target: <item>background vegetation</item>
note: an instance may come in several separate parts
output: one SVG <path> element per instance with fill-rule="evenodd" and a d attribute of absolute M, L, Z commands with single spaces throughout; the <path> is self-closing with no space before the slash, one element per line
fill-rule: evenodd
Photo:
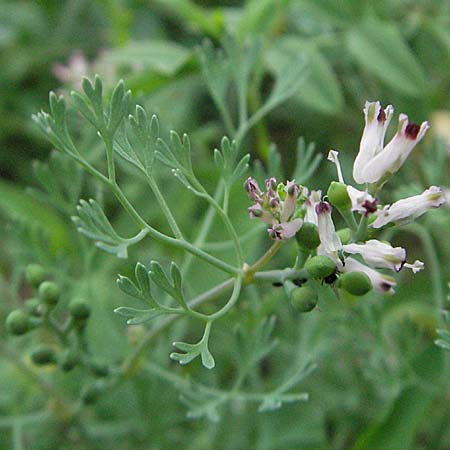
<path fill-rule="evenodd" d="M 450 99 L 450 17 L 445 2 L 438 0 L 345 0 L 255 0 L 251 1 L 127 0 L 0 1 L 0 211 L 2 238 L 0 249 L 0 320 L 35 294 L 23 278 L 26 265 L 39 262 L 62 289 L 60 315 L 73 298 L 87 299 L 93 311 L 86 330 L 89 346 L 102 364 L 113 367 L 137 349 L 146 331 L 143 326 L 128 327 L 112 310 L 131 301 L 114 284 L 118 273 L 131 275 L 136 261 L 183 261 L 185 255 L 150 241 L 131 249 L 125 261 L 92 248 L 92 243 L 79 235 L 70 219 L 80 198 L 97 198 L 118 230 L 128 230 L 130 221 L 100 184 L 54 153 L 31 120 L 31 114 L 47 107 L 49 89 L 66 93 L 79 86 L 82 75 L 101 74 L 108 93 L 121 77 L 133 92 L 133 100 L 159 116 L 165 134 L 172 129 L 189 133 L 193 144 L 196 169 L 205 185 L 212 185 L 217 175 L 210 156 L 224 134 L 230 134 L 207 88 L 197 49 L 207 38 L 218 48 L 230 35 L 240 43 L 259 38 L 262 50 L 251 79 L 248 107 L 254 112 L 267 96 L 279 69 L 287 60 L 305 59 L 305 78 L 297 92 L 253 128 L 242 146 L 271 173 L 285 179 L 291 176 L 299 136 L 315 144 L 316 153 L 326 155 L 330 147 L 339 150 L 346 178 L 351 179 L 351 164 L 356 154 L 363 125 L 362 106 L 367 99 L 391 104 L 417 122 L 429 119 L 432 130 L 389 187 L 385 202 L 418 193 L 432 184 L 448 187 L 449 113 L 445 111 Z M 64 374 L 56 367 L 37 368 L 30 361 L 30 351 L 43 340 L 53 344 L 50 336 L 34 332 L 15 339 L 0 327 L 0 448 L 61 449 L 300 449 L 409 450 L 450 448 L 450 373 L 448 353 L 434 344 L 447 294 L 450 214 L 446 206 L 397 231 L 392 242 L 410 248 L 410 259 L 423 259 L 427 269 L 417 275 L 401 274 L 395 297 L 369 295 L 356 302 L 321 296 L 319 310 L 303 316 L 292 312 L 283 291 L 269 284 L 246 290 L 235 309 L 212 331 L 216 368 L 209 372 L 197 361 L 183 368 L 168 358 L 172 341 L 188 336 L 198 340 L 200 329 L 183 321 L 156 336 L 142 350 L 141 358 L 124 379 L 89 405 L 79 399 L 96 375 L 79 369 Z M 183 231 L 194 240 L 205 212 L 204 205 L 182 191 L 168 171 L 162 170 L 157 177 Z M 147 186 L 124 164 L 120 176 L 121 186 L 149 222 L 164 231 L 166 224 Z M 196 261 L 189 271 L 189 289 L 193 296 L 221 281 L 221 274 Z M 255 225 L 247 219 L 245 192 L 237 186 L 230 208 L 234 223 L 243 235 Z M 94 164 L 103 164 L 102 148 L 93 131 L 79 125 L 76 138 Z M 264 230 L 257 229 L 247 243 L 245 259 L 252 262 L 270 245 Z M 278 405 L 275 394 L 282 384 L 293 392 L 309 392 L 309 401 Z M 333 166 L 324 162 L 307 186 L 325 187 L 334 176 Z M 218 222 L 207 235 L 211 250 L 228 254 L 216 244 L 226 238 Z M 228 97 L 232 122 L 237 120 L 239 106 L 232 88 Z M 272 267 L 284 267 L 293 255 L 287 250 L 277 256 Z M 266 410 L 250 396 L 255 392 L 272 393 L 260 398 Z M 281 154 L 281 165 L 277 167 L 272 142 Z"/>

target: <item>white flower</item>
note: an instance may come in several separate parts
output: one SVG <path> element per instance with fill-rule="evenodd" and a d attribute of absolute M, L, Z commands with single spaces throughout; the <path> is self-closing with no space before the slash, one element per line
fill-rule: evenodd
<path fill-rule="evenodd" d="M 336 252 L 342 248 L 342 244 L 338 235 L 337 235 L 331 215 L 332 209 L 331 205 L 327 202 L 323 202 L 316 203 L 315 210 L 318 220 L 318 228 L 320 240 L 323 247 L 324 252 L 331 255 Z"/>
<path fill-rule="evenodd" d="M 382 274 L 371 268 L 361 263 L 353 258 L 350 257 L 345 259 L 344 272 L 362 272 L 366 274 L 369 278 L 372 284 L 373 289 L 377 292 L 385 294 L 393 294 L 396 283 L 395 279 L 389 276 Z"/>
<path fill-rule="evenodd" d="M 379 228 L 389 223 L 406 223 L 424 214 L 428 209 L 440 207 L 445 201 L 445 197 L 441 188 L 434 186 L 432 186 L 421 194 L 400 200 L 391 205 L 387 205 L 376 213 L 377 219 L 373 222 L 372 227 Z"/>
<path fill-rule="evenodd" d="M 272 227 L 267 230 L 270 237 L 275 240 L 285 240 L 294 237 L 297 232 L 303 224 L 303 219 L 295 219 L 289 222 L 279 223 L 275 223 Z"/>
<path fill-rule="evenodd" d="M 361 214 L 368 215 L 369 213 L 373 213 L 377 211 L 378 199 L 375 198 L 366 191 L 361 191 L 357 189 L 352 186 L 348 185 L 347 188 L 347 192 L 350 198 L 352 204 L 351 208 L 353 212 L 357 212 Z"/>
<path fill-rule="evenodd" d="M 397 272 L 401 270 L 406 260 L 406 252 L 404 248 L 400 247 L 393 247 L 386 243 L 381 242 L 377 240 L 370 240 L 363 244 L 357 244 L 355 243 L 344 245 L 343 249 L 346 253 L 355 254 L 360 254 L 366 263 L 375 268 L 387 268 Z"/>
<path fill-rule="evenodd" d="M 319 189 L 319 191 L 311 191 L 310 195 L 307 198 L 304 203 L 306 209 L 306 213 L 304 219 L 305 222 L 312 223 L 318 226 L 318 219 L 316 211 L 316 206 L 321 200 L 322 193 Z"/>
<path fill-rule="evenodd" d="M 399 119 L 399 123 L 397 132 L 390 142 L 384 148 L 384 139 L 386 131 L 393 114 L 393 108 L 390 104 L 384 111 L 381 107 L 380 103 L 378 102 L 366 102 L 364 110 L 365 116 L 365 126 L 360 144 L 360 149 L 353 166 L 353 177 L 357 183 L 375 183 L 380 181 L 383 177 L 394 173 L 399 170 L 415 146 L 424 136 L 429 127 L 428 122 L 423 122 L 420 126 L 409 122 L 408 117 L 404 114 L 400 114 Z"/>

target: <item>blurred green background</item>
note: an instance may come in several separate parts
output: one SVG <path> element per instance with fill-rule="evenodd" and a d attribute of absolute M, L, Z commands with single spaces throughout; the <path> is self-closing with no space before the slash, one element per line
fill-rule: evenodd
<path fill-rule="evenodd" d="M 269 147 L 274 142 L 282 156 L 281 179 L 290 177 L 298 137 L 302 136 L 326 157 L 329 148 L 339 150 L 346 180 L 351 181 L 351 164 L 356 154 L 363 126 L 362 108 L 366 100 L 378 100 L 408 114 L 414 122 L 429 120 L 433 128 L 383 194 L 383 203 L 419 193 L 432 184 L 448 187 L 450 101 L 450 16 L 447 2 L 439 0 L 256 0 L 242 1 L 136 0 L 0 1 L 0 225 L 2 232 L 0 251 L 0 319 L 33 294 L 22 279 L 26 264 L 39 262 L 64 287 L 63 302 L 79 295 L 89 298 L 94 312 L 88 327 L 91 348 L 110 364 L 118 363 L 134 348 L 144 330 L 127 328 L 111 310 L 128 301 L 114 286 L 117 273 L 131 274 L 135 261 L 180 260 L 183 255 L 150 242 L 133 250 L 127 262 L 118 262 L 112 256 L 88 250 L 93 244 L 78 236 L 70 220 L 79 197 L 101 199 L 117 229 L 126 231 L 131 224 L 112 199 L 94 182 L 69 166 L 65 179 L 58 179 L 66 201 L 58 203 L 47 197 L 32 168 L 48 160 L 51 149 L 31 120 L 31 114 L 47 108 L 49 90 L 65 94 L 79 87 L 82 76 L 100 74 L 109 91 L 121 77 L 133 94 L 133 100 L 159 116 L 165 132 L 171 129 L 189 133 L 193 143 L 196 168 L 206 185 L 214 186 L 212 151 L 226 131 L 203 78 L 196 49 L 207 37 L 217 48 L 228 34 L 241 42 L 261 38 L 262 49 L 249 98 L 249 108 L 254 111 L 269 92 L 280 61 L 290 57 L 306 58 L 308 75 L 298 93 L 264 119 L 248 136 L 243 149 L 270 168 Z M 67 405 L 75 404 L 89 375 L 83 373 L 59 374 L 56 370 L 32 368 L 28 350 L 46 336 L 8 337 L 1 327 L 0 394 L 0 449 L 264 449 L 445 450 L 450 448 L 450 371 L 447 354 L 433 343 L 447 295 L 450 214 L 447 205 L 411 225 L 385 236 L 408 249 L 410 260 L 423 259 L 427 269 L 416 276 L 400 273 L 397 294 L 390 299 L 374 295 L 356 302 L 338 302 L 323 293 L 321 312 L 300 317 L 291 313 L 280 291 L 269 286 L 247 290 L 235 311 L 214 332 L 212 349 L 217 355 L 218 367 L 208 374 L 197 362 L 183 369 L 168 360 L 171 342 L 182 336 L 198 336 L 199 330 L 194 325 L 181 323 L 155 340 L 145 355 L 149 363 L 93 406 L 84 407 L 77 419 L 66 419 L 50 394 L 41 391 L 22 365 L 47 380 Z M 311 393 L 309 402 L 288 404 L 272 412 L 258 412 L 255 405 L 226 395 L 216 404 L 204 392 L 187 405 L 179 399 L 199 383 L 229 393 L 239 367 L 245 360 L 245 346 L 257 346 L 257 329 L 270 314 L 278 317 L 274 333 L 278 343 L 276 351 L 254 363 L 243 389 L 256 392 L 274 389 L 298 364 L 317 363 L 316 371 L 300 383 L 299 390 Z M 159 182 L 187 236 L 194 236 L 205 206 L 181 190 L 166 171 L 161 171 Z M 164 231 L 165 223 L 144 183 L 123 164 L 120 181 L 126 192 L 151 223 Z M 93 132 L 80 125 L 75 117 L 77 139 L 93 163 L 103 164 L 100 146 Z M 222 278 L 199 263 L 191 268 L 190 292 L 200 293 Z M 245 194 L 237 187 L 232 203 L 233 219 L 241 233 L 250 230 Z M 333 166 L 325 161 L 308 187 L 325 189 L 335 176 Z M 263 233 L 246 246 L 246 259 L 254 261 L 269 244 Z M 288 250 L 277 257 L 273 267 L 284 267 L 293 257 Z M 218 223 L 210 234 L 210 241 L 220 241 L 224 235 Z M 246 345 L 240 343 L 236 329 L 240 327 Z M 231 110 L 237 109 L 231 92 Z"/>

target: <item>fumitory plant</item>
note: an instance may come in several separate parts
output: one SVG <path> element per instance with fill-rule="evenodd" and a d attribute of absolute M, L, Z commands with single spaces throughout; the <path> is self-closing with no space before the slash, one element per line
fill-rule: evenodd
<path fill-rule="evenodd" d="M 296 361 L 289 337 L 285 337 L 292 366 L 283 372 L 272 389 L 244 389 L 278 343 L 273 334 L 278 310 L 287 306 L 292 317 L 307 321 L 336 304 L 349 305 L 370 292 L 394 296 L 398 278 L 409 268 L 414 274 L 425 269 L 424 262 L 407 257 L 407 250 L 392 243 L 396 232 L 446 201 L 444 190 L 429 184 L 423 192 L 390 201 L 389 186 L 429 128 L 428 122 L 417 125 L 400 113 L 397 128 L 388 144 L 384 140 L 394 113 L 393 106 L 382 107 L 379 101 L 364 104 L 364 126 L 358 152 L 345 148 L 345 154 L 353 159 L 353 184 L 345 180 L 336 150 L 330 150 L 327 159 L 336 166 L 337 180 L 318 188 L 313 177 L 322 159 L 310 144 L 299 138 L 295 166 L 288 179 L 280 178 L 281 158 L 273 146 L 268 150 L 266 163 L 252 162 L 247 147 L 250 132 L 268 114 L 297 92 L 305 75 L 305 60 L 287 58 L 274 72 L 269 94 L 252 108 L 248 108 L 249 88 L 262 43 L 255 41 L 241 47 L 230 38 L 224 40 L 224 53 L 205 43 L 198 51 L 202 74 L 221 117 L 227 134 L 212 152 L 201 152 L 189 136 L 166 128 L 155 113 L 140 105 L 132 105 L 132 96 L 121 80 L 108 97 L 100 77 L 82 79 L 81 90 L 61 95 L 50 93 L 48 112 L 41 111 L 32 118 L 57 153 L 53 153 L 48 165 L 37 164 L 34 170 L 44 190 L 35 193 L 55 205 L 62 214 L 69 215 L 81 237 L 77 242 L 82 278 L 71 283 L 34 262 L 26 267 L 26 283 L 33 296 L 20 308 L 9 313 L 5 324 L 10 335 L 41 334 L 29 358 L 34 366 L 57 367 L 65 376 L 79 368 L 85 375 L 75 407 L 61 398 L 58 405 L 67 421 L 83 425 L 83 408 L 111 394 L 121 383 L 142 370 L 169 381 L 181 394 L 190 417 L 219 421 L 221 406 L 228 402 L 257 403 L 259 411 L 272 411 L 287 403 L 308 401 L 308 392 L 298 392 L 295 387 L 318 367 L 307 351 Z M 117 361 L 105 361 L 89 339 L 86 328 L 96 320 L 88 297 L 96 295 L 93 287 L 79 287 L 94 269 L 95 247 L 121 260 L 133 261 L 132 272 L 124 263 L 116 285 L 108 284 L 109 309 L 130 327 L 126 340 L 132 343 L 132 351 Z M 184 366 L 199 360 L 205 369 L 219 368 L 228 355 L 220 340 L 236 339 L 238 370 L 223 377 L 236 378 L 229 391 L 208 386 L 178 374 L 176 366 L 162 367 L 151 361 L 141 361 L 145 350 L 163 330 L 173 328 L 174 350 L 164 355 Z M 186 197 L 195 197 L 198 210 L 207 207 L 203 221 L 193 224 L 180 220 Z M 279 287 L 286 301 L 261 302 L 255 286 Z M 112 195 L 131 221 L 116 225 L 108 212 L 108 192 Z M 126 173 L 140 181 L 138 197 L 144 201 L 138 204 L 122 185 Z M 203 158 L 210 158 L 215 168 L 214 184 L 199 169 Z M 212 279 L 198 286 L 192 273 L 197 263 L 207 268 L 202 277 Z M 148 210 L 159 209 L 165 222 L 148 220 Z M 219 223 L 220 234 L 210 243 L 207 239 L 215 221 Z M 248 214 L 236 204 L 245 193 L 249 198 Z M 214 332 L 227 317 L 233 324 L 220 334 Z M 247 295 L 253 300 L 252 314 L 245 314 L 248 303 L 242 299 Z M 440 345 L 447 346 L 448 332 L 440 329 Z M 134 255 L 149 240 L 149 254 Z M 176 201 L 168 201 L 168 192 L 176 185 Z M 329 357 L 333 350 L 318 349 L 317 354 Z M 228 97 L 232 85 L 234 96 L 234 112 Z M 87 140 L 80 130 L 92 129 L 92 136 Z M 265 227 L 264 239 L 255 239 Z M 69 183 L 74 185 L 73 190 L 64 190 Z M 285 252 L 281 264 L 278 253 Z M 248 220 L 245 234 L 241 227 Z M 44 390 L 53 391 L 43 382 Z"/>
<path fill-rule="evenodd" d="M 212 325 L 235 307 L 245 286 L 265 280 L 283 284 L 289 298 L 296 309 L 306 312 L 315 308 L 318 301 L 317 284 L 325 283 L 334 290 L 338 300 L 341 290 L 358 297 L 372 290 L 387 294 L 393 294 L 396 283 L 394 276 L 377 269 L 394 272 L 409 268 L 415 273 L 425 268 L 421 261 L 407 262 L 405 249 L 376 239 L 379 230 L 388 225 L 397 226 L 415 219 L 431 208 L 436 208 L 444 204 L 444 193 L 439 187 L 431 186 L 421 194 L 400 200 L 389 205 L 382 205 L 377 198 L 387 182 L 401 167 L 429 127 L 427 122 L 417 125 L 410 122 L 405 114 L 400 114 L 397 132 L 385 147 L 384 138 L 393 114 L 393 106 L 382 108 L 379 102 L 367 102 L 364 109 L 365 126 L 353 168 L 353 179 L 364 186 L 362 190 L 345 183 L 336 151 L 331 150 L 328 159 L 336 164 L 339 181 L 331 183 L 324 196 L 321 190 L 310 190 L 294 180 L 280 183 L 272 176 L 265 180 L 265 191 L 261 190 L 257 181 L 250 175 L 244 183 L 244 188 L 253 204 L 249 209 L 250 218 L 259 219 L 267 224 L 268 238 L 275 242 L 257 261 L 248 261 L 233 223 L 233 214 L 229 208 L 229 195 L 235 183 L 242 183 L 242 177 L 248 169 L 249 155 L 239 155 L 240 142 L 223 137 L 220 148 L 214 150 L 214 160 L 220 175 L 215 194 L 210 193 L 196 175 L 191 153 L 191 144 L 188 136 L 171 131 L 168 139 L 161 136 L 157 116 L 149 116 L 142 106 L 136 106 L 134 114 L 127 115 L 131 96 L 121 81 L 113 91 L 109 104 L 104 104 L 101 79 L 96 77 L 93 84 L 87 79 L 82 80 L 83 93 L 71 92 L 72 104 L 95 129 L 106 150 L 107 173 L 103 173 L 89 162 L 73 140 L 68 123 L 65 98 L 50 93 L 50 112 L 37 113 L 35 120 L 54 147 L 81 166 L 110 190 L 135 223 L 138 232 L 132 237 L 123 237 L 118 234 L 96 200 L 81 200 L 73 220 L 79 232 L 94 241 L 97 247 L 121 258 L 127 258 L 129 247 L 147 238 L 181 249 L 206 262 L 230 277 L 191 300 L 187 295 L 183 270 L 173 261 L 166 270 L 158 261 L 152 261 L 148 267 L 138 261 L 134 279 L 120 275 L 116 284 L 126 294 L 141 301 L 143 308 L 120 306 L 113 311 L 126 318 L 129 325 L 137 325 L 155 319 L 165 325 L 184 315 L 205 325 L 199 342 L 175 342 L 176 351 L 169 356 L 181 364 L 187 364 L 199 356 L 205 368 L 211 369 L 216 365 L 209 342 Z M 159 163 L 168 168 L 176 181 L 185 187 L 189 193 L 205 201 L 222 221 L 234 248 L 234 262 L 230 263 L 202 249 L 198 244 L 190 242 L 180 228 L 156 181 L 154 174 Z M 126 161 L 144 176 L 170 227 L 171 234 L 163 233 L 145 220 L 120 188 L 116 167 L 117 158 Z M 263 269 L 283 245 L 295 246 L 297 255 L 291 266 L 268 271 Z M 7 319 L 11 330 L 20 333 L 25 329 L 23 315 L 16 311 Z M 202 312 L 201 305 L 227 294 L 228 300 L 213 313 Z M 50 305 L 57 296 L 50 288 L 45 280 L 39 287 L 40 296 Z M 333 221 L 334 207 L 348 226 L 337 231 Z M 286 89 L 276 84 L 265 108 Z M 245 119 L 237 133 L 239 138 L 255 119 L 248 119 L 243 111 Z"/>

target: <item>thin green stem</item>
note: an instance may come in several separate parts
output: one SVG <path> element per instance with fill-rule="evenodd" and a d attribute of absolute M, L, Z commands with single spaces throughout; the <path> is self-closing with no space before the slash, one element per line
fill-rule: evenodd
<path fill-rule="evenodd" d="M 356 234 L 358 229 L 358 225 L 354 216 L 353 212 L 349 209 L 350 210 L 341 211 L 343 210 L 338 210 L 341 215 L 344 219 L 347 225 L 351 230 L 354 235 Z"/>
<path fill-rule="evenodd" d="M 123 193 L 117 184 L 110 184 L 111 188 L 119 201 L 127 212 L 135 221 L 141 229 L 147 229 L 150 236 L 169 245 L 186 250 L 196 256 L 203 259 L 218 268 L 230 274 L 236 274 L 240 272 L 240 269 L 230 265 L 196 247 L 183 239 L 172 238 L 158 231 L 146 223 L 145 221 L 134 208 Z"/>
<path fill-rule="evenodd" d="M 236 277 L 234 284 L 233 292 L 228 301 L 220 310 L 213 314 L 209 316 L 209 320 L 212 321 L 216 320 L 225 315 L 234 305 L 239 297 L 241 291 L 243 278 L 242 273 Z"/>
<path fill-rule="evenodd" d="M 364 241 L 365 238 L 367 233 L 368 220 L 368 216 L 363 215 L 359 223 L 358 228 L 355 235 L 355 241 L 358 242 Z"/>
<path fill-rule="evenodd" d="M 157 184 L 155 180 L 147 174 L 146 178 L 147 178 L 148 183 L 158 202 L 159 206 L 160 206 L 175 237 L 182 239 L 183 237 L 181 230 L 180 230 L 176 221 L 174 217 Z"/>
<path fill-rule="evenodd" d="M 230 219 L 226 213 L 214 199 L 202 187 L 203 197 L 213 206 L 225 225 L 233 241 L 236 253 L 237 259 L 238 267 L 242 267 L 243 261 L 244 261 L 243 256 L 242 249 L 240 243 L 239 238 L 235 229 Z"/>
<path fill-rule="evenodd" d="M 108 135 L 103 135 L 103 137 L 106 149 L 107 162 L 108 174 L 108 178 L 110 182 L 115 183 L 116 181 L 115 165 L 114 158 L 114 153 L 113 146 L 112 137 Z"/>
<path fill-rule="evenodd" d="M 308 278 L 308 274 L 305 270 L 285 269 L 283 270 L 274 270 L 254 273 L 252 281 L 244 281 L 241 277 L 235 278 L 230 278 L 208 290 L 188 302 L 188 306 L 192 309 L 211 301 L 215 300 L 234 286 L 233 292 L 238 293 L 243 284 L 252 283 L 256 281 L 269 282 L 283 282 L 287 279 Z M 116 377 L 108 388 L 111 388 L 120 383 L 133 374 L 137 367 L 140 359 L 146 350 L 148 345 L 163 331 L 174 322 L 182 317 L 181 315 L 173 315 L 162 320 L 156 325 L 149 330 L 130 356 L 126 359 Z M 229 305 L 226 311 L 231 308 L 237 299 L 232 296 L 225 306 Z M 210 320 L 213 317 L 209 316 Z"/>
<path fill-rule="evenodd" d="M 225 188 L 223 200 L 223 208 L 222 206 L 223 212 L 227 215 L 228 215 L 229 201 L 229 190 L 227 186 L 225 186 Z"/>
<path fill-rule="evenodd" d="M 211 204 L 209 206 L 201 224 L 200 223 L 199 231 L 195 240 L 193 244 L 196 247 L 202 247 L 205 241 L 213 222 L 216 210 Z M 193 255 L 189 253 L 183 263 L 181 269 L 183 274 L 185 277 L 188 272 L 193 260 Z M 224 191 L 224 185 L 223 181 L 218 183 L 214 197 L 215 201 L 219 201 Z"/>
<path fill-rule="evenodd" d="M 268 249 L 264 255 L 245 271 L 249 274 L 252 274 L 252 276 L 271 260 L 275 255 L 281 247 L 283 243 L 282 241 L 277 241 Z"/>

